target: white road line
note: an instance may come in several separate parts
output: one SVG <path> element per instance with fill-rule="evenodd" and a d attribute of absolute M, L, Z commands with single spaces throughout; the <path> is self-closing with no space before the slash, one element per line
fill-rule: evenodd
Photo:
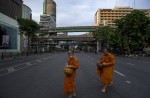
<path fill-rule="evenodd" d="M 130 81 L 125 81 L 130 84 L 132 82 Z"/>
<path fill-rule="evenodd" d="M 43 58 L 43 60 L 48 60 L 48 58 Z"/>
<path fill-rule="evenodd" d="M 34 64 L 28 63 L 24 63 L 29 66 L 33 65 Z"/>
<path fill-rule="evenodd" d="M 132 65 L 132 66 L 136 64 L 128 63 L 126 64 L 131 65 Z"/>
<path fill-rule="evenodd" d="M 41 62 L 43 61 L 40 60 L 34 60 L 40 63 Z"/>
<path fill-rule="evenodd" d="M 10 73 L 3 73 L 5 74 L 1 74 L 0 77 L 3 76 L 4 76 L 8 74 Z"/>
<path fill-rule="evenodd" d="M 36 59 L 38 60 L 33 60 L 29 62 L 23 63 L 22 64 L 14 65 L 13 67 L 3 68 L 5 69 L 0 69 L 0 71 L 2 71 L 6 69 L 7 71 L 8 69 L 8 72 L 0 75 L 0 77 L 3 76 L 7 75 L 13 72 L 15 72 L 28 67 L 36 64 L 31 64 L 30 62 L 37 61 L 39 63 L 43 61 Z M 20 68 L 16 70 L 16 69 L 13 68 L 19 66 L 23 65 L 24 64 L 28 65 L 24 67 L 22 67 Z M 53 57 L 50 57 L 46 58 L 42 58 L 46 60 L 47 60 L 52 58 Z"/>
<path fill-rule="evenodd" d="M 8 68 L 8 72 L 0 75 L 0 77 L 3 76 L 7 75 L 13 72 L 16 72 L 26 68 L 30 66 L 25 66 L 25 67 L 20 68 L 18 70 L 16 70 L 12 67 L 12 69 Z M 14 69 L 14 70 L 13 69 Z M 10 70 L 11 70 L 11 71 Z M 13 70 L 13 71 L 12 71 Z M 10 71 L 10 72 L 9 72 Z"/>
<path fill-rule="evenodd" d="M 15 71 L 16 70 L 12 67 L 11 67 L 9 68 L 8 69 L 8 73 L 11 73 Z"/>
<path fill-rule="evenodd" d="M 114 71 L 114 72 L 124 77 L 125 77 L 125 75 L 115 70 Z"/>

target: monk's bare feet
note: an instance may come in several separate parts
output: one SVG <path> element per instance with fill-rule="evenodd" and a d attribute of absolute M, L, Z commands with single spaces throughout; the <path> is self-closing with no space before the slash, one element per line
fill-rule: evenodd
<path fill-rule="evenodd" d="M 113 82 L 112 82 L 109 84 L 110 88 L 113 84 Z"/>
<path fill-rule="evenodd" d="M 106 91 L 107 85 L 104 85 L 102 90 L 100 91 L 103 93 L 107 92 Z"/>
<path fill-rule="evenodd" d="M 72 98 L 74 96 L 70 94 L 68 97 L 68 98 Z"/>
<path fill-rule="evenodd" d="M 106 89 L 102 89 L 101 91 L 102 93 L 106 93 Z"/>
<path fill-rule="evenodd" d="M 74 91 L 73 95 L 75 98 L 77 96 L 75 92 Z"/>

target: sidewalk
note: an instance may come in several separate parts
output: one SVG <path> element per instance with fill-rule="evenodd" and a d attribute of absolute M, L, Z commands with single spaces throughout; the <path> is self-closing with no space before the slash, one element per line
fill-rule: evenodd
<path fill-rule="evenodd" d="M 122 55 L 118 55 L 115 57 L 120 57 L 133 59 L 143 59 L 150 60 L 150 57 L 146 56 L 128 56 Z"/>
<path fill-rule="evenodd" d="M 3 58 L 5 59 L 0 58 L 0 63 L 4 63 L 10 61 L 21 59 L 28 57 L 32 57 L 35 56 L 49 54 L 47 53 L 41 53 L 43 54 L 38 54 L 26 55 L 20 56 L 16 57 L 18 56 L 13 57 L 9 58 L 11 57 Z"/>

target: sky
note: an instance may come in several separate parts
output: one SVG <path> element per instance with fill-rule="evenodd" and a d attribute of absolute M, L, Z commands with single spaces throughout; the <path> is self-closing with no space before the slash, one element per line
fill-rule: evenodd
<path fill-rule="evenodd" d="M 56 2 L 57 6 L 57 14 L 56 12 L 57 18 L 57 23 L 56 21 L 57 27 L 74 26 L 89 26 L 93 24 L 94 22 L 94 16 L 96 12 L 99 8 L 114 8 L 114 6 L 128 6 L 133 7 L 134 1 L 134 0 L 53 0 Z M 33 19 L 34 20 L 38 22 L 40 21 L 40 16 L 43 12 L 43 1 L 45 0 L 23 0 L 24 4 L 25 4 L 31 8 L 32 9 L 32 13 Z M 142 9 L 150 9 L 150 0 L 135 0 L 135 4 L 135 8 Z"/>

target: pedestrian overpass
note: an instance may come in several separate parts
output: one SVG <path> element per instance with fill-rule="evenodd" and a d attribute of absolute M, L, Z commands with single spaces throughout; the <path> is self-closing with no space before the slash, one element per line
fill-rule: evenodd
<path fill-rule="evenodd" d="M 68 27 L 56 27 L 55 29 L 45 30 L 41 30 L 42 32 L 49 33 L 54 33 L 67 32 L 91 32 L 96 31 L 94 30 L 98 27 L 96 26 L 72 26 Z"/>
<path fill-rule="evenodd" d="M 49 38 L 54 40 L 55 41 L 94 41 L 95 39 L 92 34 L 90 35 L 85 35 L 87 34 L 83 35 L 71 36 L 50 36 Z"/>
<path fill-rule="evenodd" d="M 66 36 L 68 35 L 64 36 L 54 36 L 40 37 L 40 36 L 37 38 L 41 40 L 42 39 L 53 41 L 86 41 L 90 42 L 91 41 L 95 41 L 95 39 L 92 34 L 86 34 L 82 35 L 78 35 L 74 36 L 76 35 L 72 36 Z"/>

